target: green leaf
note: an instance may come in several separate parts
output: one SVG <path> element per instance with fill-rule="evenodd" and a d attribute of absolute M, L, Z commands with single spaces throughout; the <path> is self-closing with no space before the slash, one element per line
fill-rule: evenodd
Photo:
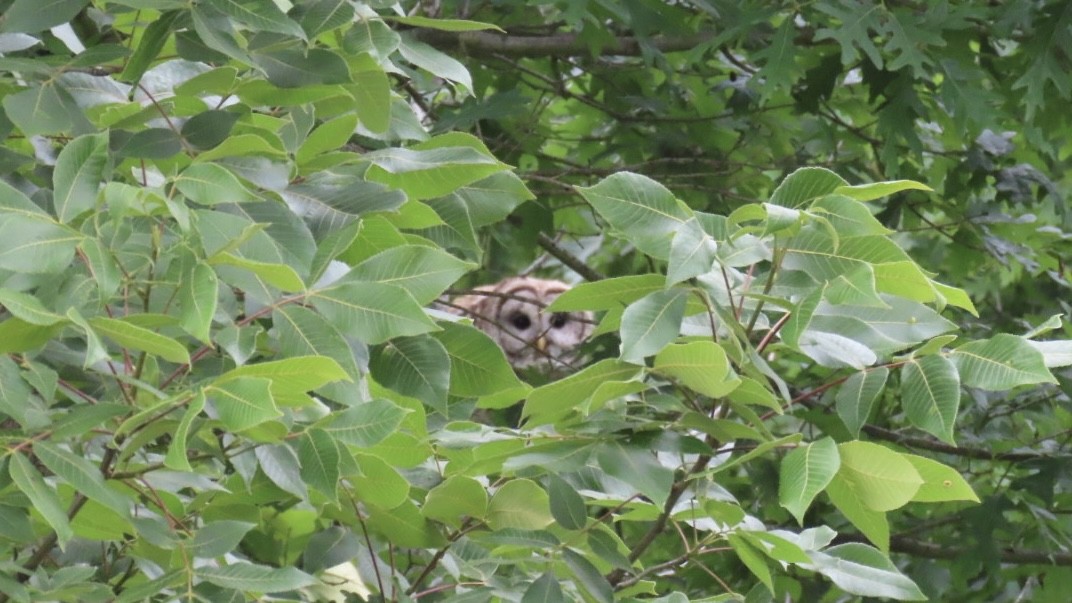
<path fill-rule="evenodd" d="M 532 426 L 552 422 L 572 409 L 579 407 L 605 382 L 615 380 L 626 380 L 635 377 L 640 371 L 639 367 L 613 359 L 603 359 L 572 375 L 537 388 L 530 393 L 524 405 L 522 415 L 527 418 L 527 425 Z"/>
<path fill-rule="evenodd" d="M 64 481 L 73 487 L 76 491 L 116 512 L 119 516 L 127 519 L 133 502 L 107 486 L 101 472 L 100 468 L 84 458 L 62 449 L 48 441 L 38 441 L 33 444 L 33 452 L 43 465 Z"/>
<path fill-rule="evenodd" d="M 95 207 L 99 188 L 105 177 L 105 171 L 108 165 L 107 145 L 108 141 L 106 134 L 84 135 L 70 142 L 60 151 L 53 176 L 54 188 L 53 202 L 57 216 L 60 222 L 66 223 L 82 213 Z"/>
<path fill-rule="evenodd" d="M 671 192 L 660 184 L 644 176 L 628 172 L 620 172 L 608 177 L 591 187 L 581 187 L 577 189 L 603 219 L 617 232 L 643 252 L 655 258 L 665 260 L 669 259 L 672 236 L 691 218 L 690 213 L 678 203 Z"/>
<path fill-rule="evenodd" d="M 554 473 L 549 473 L 547 477 L 548 481 L 549 504 L 551 513 L 556 522 L 565 529 L 574 530 L 583 529 L 587 524 L 587 514 L 584 500 L 576 490 L 570 484 Z"/>
<path fill-rule="evenodd" d="M 788 510 L 797 520 L 802 526 L 804 515 L 816 495 L 828 485 L 840 468 L 840 459 L 836 443 L 829 437 L 817 441 L 795 449 L 785 456 L 781 464 L 779 488 L 779 503 Z"/>
<path fill-rule="evenodd" d="M 404 337 L 392 339 L 373 351 L 369 363 L 369 371 L 378 383 L 399 393 L 418 399 L 445 415 L 447 410 L 447 397 L 451 374 L 451 360 L 445 347 L 437 340 L 427 335 Z"/>
<path fill-rule="evenodd" d="M 347 480 L 351 483 L 358 499 L 364 502 L 382 509 L 394 509 L 409 502 L 410 484 L 401 474 L 384 460 L 369 454 L 355 454 L 354 458 L 358 466 L 358 472 L 347 476 Z"/>
<path fill-rule="evenodd" d="M 477 397 L 490 395 L 519 387 L 521 383 L 507 361 L 502 349 L 484 332 L 465 324 L 444 322 L 440 324 L 442 330 L 432 335 L 445 347 L 450 359 L 450 371 L 449 390 L 452 395 L 463 397 Z"/>
<path fill-rule="evenodd" d="M 335 359 L 324 356 L 299 356 L 241 366 L 220 375 L 214 383 L 219 384 L 242 378 L 262 378 L 270 380 L 271 394 L 275 401 L 285 406 L 301 406 L 310 402 L 306 393 L 319 388 L 331 382 L 351 379 Z"/>
<path fill-rule="evenodd" d="M 877 444 L 860 441 L 853 441 L 837 445 L 842 462 L 838 474 L 854 492 L 864 506 L 875 511 L 889 511 L 899 508 L 913 499 L 923 480 L 913 466 L 901 455 Z"/>
<path fill-rule="evenodd" d="M 302 469 L 302 480 L 313 489 L 323 494 L 331 501 L 337 501 L 336 492 L 340 476 L 340 457 L 342 453 L 336 440 L 329 434 L 319 429 L 310 429 L 300 435 L 298 442 L 298 456 Z"/>
<path fill-rule="evenodd" d="M 164 465 L 175 470 L 189 472 L 194 471 L 187 458 L 187 440 L 190 428 L 194 420 L 198 418 L 206 403 L 206 399 L 203 391 L 197 393 L 192 401 L 188 405 L 178 426 L 174 429 L 172 440 L 168 447 L 168 451 L 164 461 Z"/>
<path fill-rule="evenodd" d="M 273 314 L 273 327 L 279 338 L 280 350 L 289 357 L 313 355 L 333 358 L 353 382 L 360 378 L 360 372 L 351 347 L 340 332 L 328 323 L 322 316 L 307 308 L 294 305 L 278 308 Z M 360 400 L 358 389 L 352 382 L 338 380 L 321 386 L 318 391 L 324 395 L 339 402 L 348 404 Z"/>
<path fill-rule="evenodd" d="M 865 506 L 847 480 L 840 476 L 835 476 L 826 489 L 826 494 L 841 513 L 874 544 L 881 550 L 888 551 L 890 537 L 889 524 L 885 512 L 876 511 Z"/>
<path fill-rule="evenodd" d="M 665 288 L 665 278 L 657 274 L 637 275 L 609 278 L 593 282 L 580 283 L 559 295 L 548 307 L 548 311 L 577 311 L 586 310 L 597 311 L 621 308 L 649 294 Z"/>
<path fill-rule="evenodd" d="M 802 207 L 812 200 L 837 191 L 841 187 L 849 184 L 836 174 L 824 168 L 807 167 L 798 169 L 785 178 L 775 190 L 770 199 L 771 204 L 792 208 Z"/>
<path fill-rule="evenodd" d="M 954 349 L 949 358 L 958 371 L 963 385 L 991 391 L 1002 391 L 1011 389 L 1020 385 L 1040 383 L 1056 383 L 1055 379 L 1046 367 L 1042 353 L 1021 337 L 1007 334 L 1000 334 L 990 339 L 971 342 Z"/>
<path fill-rule="evenodd" d="M 300 275 L 290 266 L 282 263 L 264 262 L 253 260 L 230 253 L 218 253 L 209 258 L 208 263 L 212 265 L 229 265 L 244 269 L 252 273 L 269 285 L 288 292 L 305 291 L 305 285 Z"/>
<path fill-rule="evenodd" d="M 0 18 L 0 31 L 9 32 L 35 33 L 44 30 L 69 22 L 88 4 L 88 0 L 16 0 L 4 12 Z"/>
<path fill-rule="evenodd" d="M 360 121 L 361 126 L 375 134 L 384 134 L 388 132 L 391 125 L 391 83 L 383 69 L 377 66 L 366 70 L 356 70 L 352 75 L 353 84 L 347 87 L 353 96 L 355 101 L 354 110 Z"/>
<path fill-rule="evenodd" d="M 284 89 L 349 83 L 351 81 L 349 69 L 345 61 L 338 53 L 322 48 L 312 48 L 307 51 L 285 48 L 266 52 L 258 52 L 253 54 L 254 61 L 265 73 L 270 83 Z"/>
<path fill-rule="evenodd" d="M 437 76 L 461 85 L 465 90 L 472 91 L 473 85 L 470 73 L 461 62 L 428 45 L 408 37 L 402 37 L 398 50 L 399 54 L 407 61 Z"/>
<path fill-rule="evenodd" d="M 24 378 L 14 360 L 7 356 L 0 356 L 0 412 L 15 420 L 23 429 L 34 429 L 48 426 L 49 422 L 47 410 L 42 403 L 33 396 L 30 386 Z"/>
<path fill-rule="evenodd" d="M 67 321 L 65 317 L 55 313 L 44 306 L 38 298 L 24 293 L 0 288 L 0 304 L 9 312 L 27 323 L 35 325 L 48 326 Z"/>
<path fill-rule="evenodd" d="M 236 562 L 228 565 L 215 567 L 209 566 L 200 567 L 194 572 L 197 577 L 220 587 L 248 593 L 272 593 L 290 591 L 318 583 L 316 578 L 293 567 L 275 568 L 243 562 Z"/>
<path fill-rule="evenodd" d="M 825 286 L 816 289 L 802 299 L 791 312 L 789 317 L 778 334 L 787 345 L 793 347 L 799 347 L 802 334 L 807 330 L 810 325 L 815 312 L 825 292 Z"/>
<path fill-rule="evenodd" d="M 190 357 L 186 347 L 174 339 L 136 325 L 128 321 L 103 317 L 95 317 L 88 320 L 90 325 L 96 332 L 109 338 L 122 347 L 140 351 L 159 356 L 166 360 L 181 364 L 190 364 Z"/>
<path fill-rule="evenodd" d="M 538 530 L 553 523 L 553 518 L 549 512 L 549 495 L 536 483 L 527 479 L 513 479 L 502 485 L 493 495 L 488 505 L 486 522 L 494 530 L 513 529 Z"/>
<path fill-rule="evenodd" d="M 282 416 L 273 399 L 270 388 L 272 381 L 265 378 L 239 377 L 206 388 L 205 393 L 212 401 L 221 422 L 231 431 L 240 432 Z"/>
<path fill-rule="evenodd" d="M 240 115 L 236 112 L 220 110 L 208 110 L 193 116 L 183 124 L 180 132 L 183 138 L 192 146 L 198 149 L 207 150 L 218 146 L 227 139 Z M 224 77 L 229 76 L 233 79 L 233 72 L 225 72 Z M 207 72 L 212 74 L 217 72 Z"/>
<path fill-rule="evenodd" d="M 374 509 L 367 520 L 369 527 L 383 535 L 387 540 L 397 546 L 405 548 L 438 548 L 444 545 L 445 540 L 432 522 L 423 517 L 417 507 L 411 502 L 408 501 L 390 510 Z"/>
<path fill-rule="evenodd" d="M 307 163 L 319 155 L 342 147 L 354 133 L 357 123 L 357 116 L 352 114 L 344 114 L 322 124 L 310 133 L 297 151 L 295 157 L 299 164 Z"/>
<path fill-rule="evenodd" d="M 566 601 L 565 596 L 557 579 L 552 572 L 546 572 L 531 583 L 522 597 L 521 603 L 554 603 Z"/>
<path fill-rule="evenodd" d="M 183 329 L 204 343 L 209 343 L 212 323 L 217 308 L 219 285 L 219 281 L 213 269 L 203 262 L 196 262 L 183 280 L 183 285 L 179 288 L 180 324 Z"/>
<path fill-rule="evenodd" d="M 931 188 L 921 183 L 909 180 L 898 180 L 860 185 L 846 185 L 836 188 L 833 193 L 850 197 L 859 201 L 868 201 L 887 196 L 906 190 L 918 190 L 928 192 L 934 192 Z"/>
<path fill-rule="evenodd" d="M 461 519 L 467 517 L 483 519 L 487 511 L 488 503 L 488 497 L 485 488 L 476 479 L 466 476 L 456 475 L 448 478 L 438 485 L 430 490 L 421 509 L 421 513 L 426 517 L 457 527 L 461 525 Z"/>
<path fill-rule="evenodd" d="M 233 18 L 238 22 L 244 24 L 254 31 L 267 31 L 305 39 L 305 32 L 298 24 L 286 16 L 272 0 L 207 0 L 206 4 Z"/>
<path fill-rule="evenodd" d="M 1056 368 L 1072 365 L 1072 340 L 1034 341 L 1027 341 L 1034 348 L 1042 354 L 1044 365 L 1048 368 Z M 1 298 L 0 303 L 4 303 Z"/>
<path fill-rule="evenodd" d="M 122 72 L 117 76 L 120 80 L 128 82 L 138 82 L 153 63 L 158 57 L 172 33 L 176 22 L 181 13 L 175 10 L 166 12 L 149 24 L 140 37 L 138 45 L 126 63 Z"/>
<path fill-rule="evenodd" d="M 738 557 L 748 570 L 767 588 L 768 592 L 773 593 L 774 589 L 771 573 L 764 554 L 752 542 L 738 534 L 732 532 L 726 539 Z"/>
<path fill-rule="evenodd" d="M 928 458 L 909 454 L 902 454 L 916 469 L 923 480 L 923 483 L 913 498 L 913 502 L 971 501 L 977 503 L 981 502 L 965 479 L 953 468 Z"/>
<path fill-rule="evenodd" d="M 188 167 L 173 181 L 176 187 L 187 198 L 202 205 L 210 206 L 220 204 L 249 202 L 256 199 L 242 184 L 232 172 L 216 164 L 210 163 L 194 163 Z"/>
<path fill-rule="evenodd" d="M 600 468 L 607 474 L 628 484 L 660 506 L 664 504 L 669 495 L 674 478 L 673 471 L 662 465 L 651 451 L 626 446 L 613 442 L 600 447 L 597 456 Z"/>
<path fill-rule="evenodd" d="M 895 565 L 879 551 L 861 543 L 848 543 L 829 548 L 821 553 L 815 552 L 811 553 L 813 563 L 811 568 L 827 577 L 840 588 L 851 594 L 869 597 L 885 597 L 899 600 L 916 601 L 924 601 L 928 599 L 911 580 L 898 571 Z"/>
<path fill-rule="evenodd" d="M 689 293 L 686 289 L 674 289 L 654 292 L 629 305 L 623 313 L 621 323 L 621 358 L 627 362 L 642 363 L 646 357 L 657 353 L 678 336 Z"/>
<path fill-rule="evenodd" d="M 590 597 L 599 603 L 612 603 L 614 599 L 613 589 L 607 580 L 597 568 L 584 557 L 569 548 L 564 548 L 563 553 L 563 558 L 576 580 Z"/>
<path fill-rule="evenodd" d="M 955 444 L 953 431 L 960 400 L 960 381 L 957 369 L 949 359 L 940 355 L 929 355 L 907 361 L 902 368 L 902 382 L 901 397 L 906 414 L 913 425 L 930 433 L 950 444 Z"/>
<path fill-rule="evenodd" d="M 76 122 L 72 112 L 73 101 L 68 93 L 53 82 L 47 82 L 39 86 L 34 86 L 21 92 L 5 95 L 2 102 L 7 116 L 26 136 L 55 134 L 69 131 L 74 128 Z M 35 0 L 20 0 L 29 3 Z"/>
<path fill-rule="evenodd" d="M 167 159 L 182 152 L 182 140 L 178 133 L 169 128 L 150 128 L 126 137 L 122 137 L 123 132 L 112 131 L 114 152 L 118 157 L 140 159 Z"/>
<path fill-rule="evenodd" d="M 686 386 L 704 395 L 714 398 L 723 397 L 740 385 L 741 381 L 731 367 L 723 349 L 712 341 L 698 341 L 682 344 L 672 344 L 665 347 L 655 355 L 654 372 L 673 377 Z"/>
<path fill-rule="evenodd" d="M 303 481 L 300 463 L 296 454 L 290 446 L 281 444 L 263 445 L 256 448 L 254 452 L 260 470 L 268 477 L 270 481 L 284 491 L 304 501 L 308 501 L 309 496 L 305 481 Z"/>
<path fill-rule="evenodd" d="M 68 267 L 75 250 L 82 238 L 80 234 L 57 223 L 23 194 L 4 182 L 0 180 L 0 239 L 5 243 L 0 250 L 0 269 L 36 274 L 60 272 Z"/>
<path fill-rule="evenodd" d="M 395 337 L 420 334 L 436 330 L 436 325 L 428 318 L 420 304 L 403 288 L 381 283 L 355 282 L 342 284 L 311 292 L 308 297 L 314 306 L 336 327 L 342 331 L 355 336 L 369 344 L 381 343 Z"/>
<path fill-rule="evenodd" d="M 310 40 L 322 33 L 352 23 L 354 19 L 354 8 L 345 0 L 314 0 L 296 6 L 290 14 L 300 25 Z"/>
<path fill-rule="evenodd" d="M 711 270 L 716 257 L 717 246 L 713 238 L 704 231 L 694 216 L 684 223 L 673 236 L 670 249 L 666 283 L 667 286 L 707 273 Z"/>
<path fill-rule="evenodd" d="M 835 397 L 837 413 L 839 417 L 854 437 L 858 438 L 861 429 L 870 415 L 875 403 L 885 387 L 889 372 L 884 366 L 853 373 L 839 388 Z"/>
<path fill-rule="evenodd" d="M 385 250 L 365 260 L 351 269 L 341 282 L 374 282 L 401 287 L 410 293 L 419 304 L 424 305 L 432 302 L 463 275 L 475 266 L 460 260 L 449 254 L 436 248 L 419 245 L 404 245 Z"/>
<path fill-rule="evenodd" d="M 190 549 L 195 557 L 209 559 L 223 556 L 233 552 L 240 543 L 245 535 L 257 525 L 254 523 L 232 520 L 209 521 L 198 529 L 190 544 Z"/>
<path fill-rule="evenodd" d="M 432 148 L 426 150 L 414 149 L 390 148 L 366 154 L 363 158 L 372 162 L 366 177 L 371 181 L 378 182 L 402 191 L 411 199 L 420 200 L 429 199 L 446 195 L 502 170 L 507 167 L 492 157 L 473 148 L 460 146 Z"/>
<path fill-rule="evenodd" d="M 69 522 L 66 512 L 56 492 L 46 484 L 41 475 L 33 465 L 22 453 L 10 454 L 9 473 L 15 485 L 29 500 L 34 508 L 48 523 L 56 534 L 61 549 L 65 549 L 66 545 L 74 535 Z"/>
<path fill-rule="evenodd" d="M 506 32 L 499 27 L 492 24 L 468 20 L 431 18 L 420 16 L 388 16 L 385 20 L 396 22 L 415 27 L 433 29 L 456 32 L 468 31 L 495 30 L 504 33 Z"/>
<path fill-rule="evenodd" d="M 375 399 L 341 412 L 333 413 L 320 427 L 341 442 L 361 448 L 370 448 L 395 431 L 401 423 L 408 411 L 385 399 Z"/>

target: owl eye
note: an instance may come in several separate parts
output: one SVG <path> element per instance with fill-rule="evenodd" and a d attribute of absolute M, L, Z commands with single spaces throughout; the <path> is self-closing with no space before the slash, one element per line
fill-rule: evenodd
<path fill-rule="evenodd" d="M 521 331 L 527 330 L 531 326 L 532 322 L 528 315 L 519 312 L 511 316 L 510 323 L 517 329 Z"/>
<path fill-rule="evenodd" d="M 568 320 L 568 315 L 561 313 L 556 313 L 551 316 L 550 323 L 551 327 L 558 329 L 563 327 L 567 324 Z"/>

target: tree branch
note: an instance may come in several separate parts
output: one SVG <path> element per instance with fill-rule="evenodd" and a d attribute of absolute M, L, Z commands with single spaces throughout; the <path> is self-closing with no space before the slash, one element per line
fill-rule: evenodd
<path fill-rule="evenodd" d="M 444 51 L 478 57 L 490 57 L 494 55 L 502 55 L 518 57 L 539 57 L 550 56 L 563 57 L 592 55 L 594 51 L 604 56 L 639 56 L 647 49 L 654 49 L 664 53 L 689 50 L 715 39 L 714 31 L 686 36 L 671 37 L 657 36 L 645 39 L 629 36 L 618 37 L 608 44 L 595 48 L 578 34 L 558 34 L 543 36 L 525 36 L 504 34 L 485 31 L 453 32 L 428 29 L 413 30 L 416 39 Z"/>

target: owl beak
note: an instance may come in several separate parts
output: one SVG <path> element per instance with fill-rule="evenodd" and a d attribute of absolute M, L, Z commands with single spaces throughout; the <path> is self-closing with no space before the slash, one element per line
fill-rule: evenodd
<path fill-rule="evenodd" d="M 540 353 L 545 353 L 548 345 L 547 337 L 542 335 L 537 338 L 535 346 Z"/>

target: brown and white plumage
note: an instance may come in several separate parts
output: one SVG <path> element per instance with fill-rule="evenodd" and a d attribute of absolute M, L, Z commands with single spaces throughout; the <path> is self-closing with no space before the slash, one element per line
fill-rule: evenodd
<path fill-rule="evenodd" d="M 472 317 L 475 325 L 499 344 L 514 369 L 522 369 L 536 366 L 552 371 L 569 370 L 576 359 L 576 350 L 592 332 L 592 315 L 587 312 L 548 312 L 543 309 L 570 287 L 563 281 L 526 277 L 508 277 L 494 284 L 475 288 L 472 293 L 452 300 L 453 311 Z"/>

